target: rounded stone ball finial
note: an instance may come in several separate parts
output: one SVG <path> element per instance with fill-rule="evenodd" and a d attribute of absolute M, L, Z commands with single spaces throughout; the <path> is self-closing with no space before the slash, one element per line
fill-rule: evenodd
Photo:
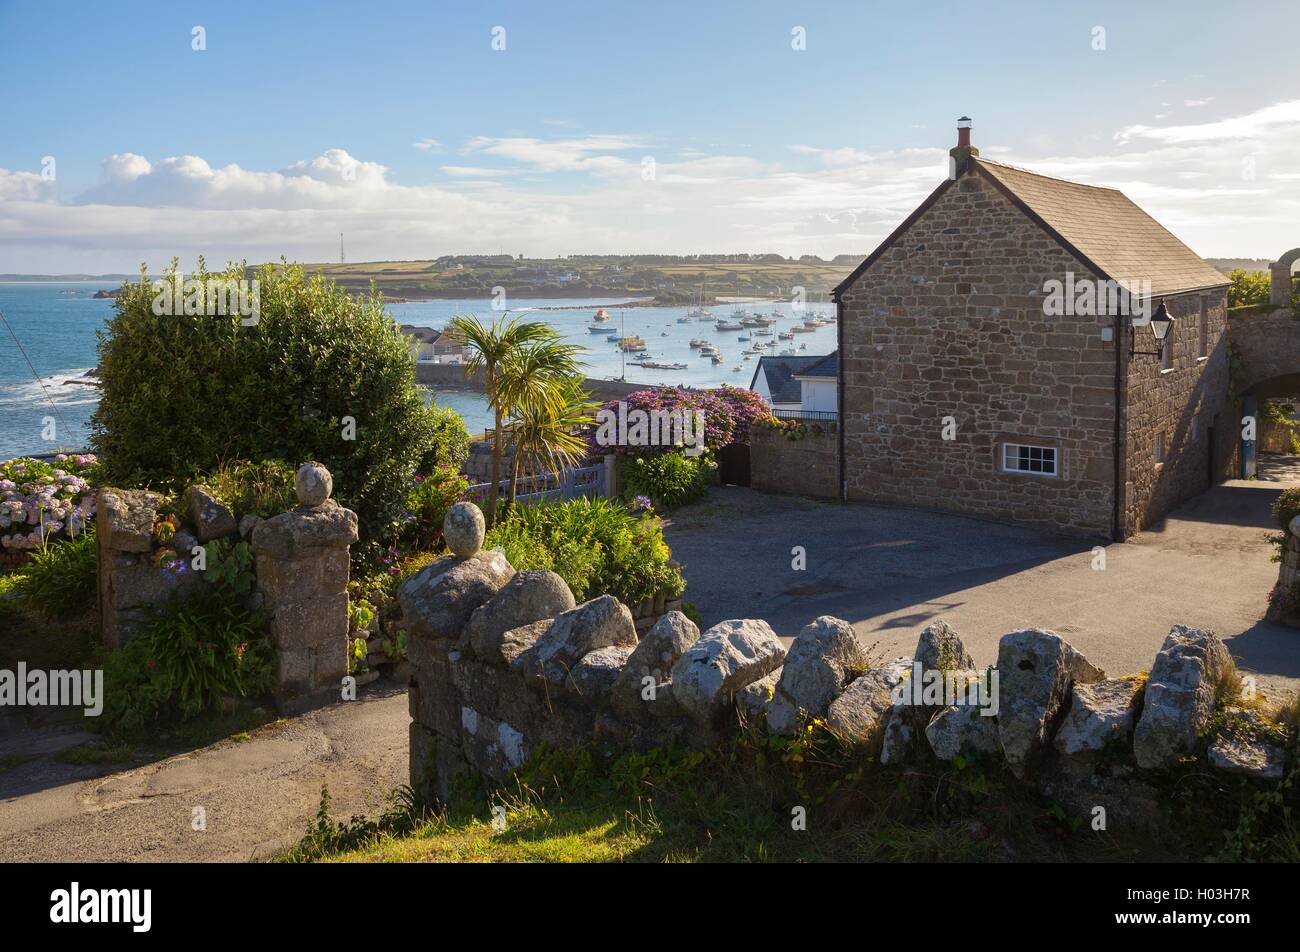
<path fill-rule="evenodd" d="M 455 555 L 462 558 L 468 558 L 480 550 L 485 537 L 485 521 L 482 511 L 475 504 L 468 502 L 458 502 L 451 507 L 444 518 L 443 529 L 443 538 L 449 550 Z"/>
<path fill-rule="evenodd" d="M 308 462 L 299 467 L 295 475 L 294 484 L 298 501 L 302 506 L 313 507 L 320 506 L 331 497 L 332 489 L 332 476 L 327 468 L 318 462 Z"/>
<path fill-rule="evenodd" d="M 1289 525 L 1289 531 L 1293 536 L 1300 537 L 1300 515 L 1296 515 L 1291 521 Z"/>

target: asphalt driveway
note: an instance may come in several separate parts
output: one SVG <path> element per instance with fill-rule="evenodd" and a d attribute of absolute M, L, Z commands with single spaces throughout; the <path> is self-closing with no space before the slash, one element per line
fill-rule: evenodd
<path fill-rule="evenodd" d="M 1262 621 L 1266 595 L 1276 582 L 1277 568 L 1267 536 L 1275 531 L 1269 509 L 1282 488 L 1300 484 L 1300 462 L 1272 458 L 1257 481 L 1230 481 L 1197 497 L 1130 542 L 1105 546 L 1105 569 L 1094 570 L 1093 544 L 953 515 L 900 508 L 812 501 L 729 487 L 714 490 L 706 500 L 675 513 L 665 533 L 676 557 L 686 565 L 687 595 L 708 625 L 729 617 L 761 617 L 787 639 L 815 617 L 826 613 L 852 621 L 861 641 L 889 657 L 912 654 L 920 630 L 942 617 L 956 628 L 979 665 L 995 662 L 999 637 L 1020 627 L 1046 627 L 1059 633 L 1111 674 L 1147 671 L 1171 624 L 1212 628 L 1224 638 L 1237 661 L 1267 693 L 1300 689 L 1300 630 Z M 795 546 L 806 551 L 806 569 L 793 568 Z"/>

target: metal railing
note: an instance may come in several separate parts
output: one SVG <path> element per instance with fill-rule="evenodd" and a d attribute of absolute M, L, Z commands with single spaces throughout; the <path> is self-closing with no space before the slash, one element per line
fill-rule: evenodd
<path fill-rule="evenodd" d="M 839 415 L 837 411 L 821 411 L 774 409 L 772 414 L 779 419 L 792 420 L 804 422 L 838 422 Z"/>
<path fill-rule="evenodd" d="M 583 496 L 600 497 L 606 495 L 605 478 L 605 465 L 601 464 L 565 470 L 558 473 L 549 473 L 520 477 L 517 484 L 516 501 L 567 501 Z M 484 482 L 468 486 L 467 498 L 479 503 L 486 500 L 491 483 Z M 499 480 L 499 496 L 504 499 L 509 490 L 510 479 Z"/>

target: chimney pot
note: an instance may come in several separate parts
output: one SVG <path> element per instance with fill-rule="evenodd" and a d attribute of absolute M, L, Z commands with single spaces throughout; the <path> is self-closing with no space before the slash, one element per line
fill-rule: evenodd
<path fill-rule="evenodd" d="M 971 128 L 972 122 L 970 118 L 966 116 L 959 117 L 957 125 L 958 133 L 958 148 L 969 149 L 971 144 Z"/>

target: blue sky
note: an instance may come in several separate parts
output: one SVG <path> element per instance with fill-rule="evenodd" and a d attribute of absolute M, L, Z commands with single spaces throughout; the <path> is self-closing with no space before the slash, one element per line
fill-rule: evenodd
<path fill-rule="evenodd" d="M 970 114 L 984 155 L 1068 178 L 1119 186 L 1203 254 L 1270 257 L 1295 244 L 1300 208 L 1300 72 L 1293 43 L 1300 25 L 1298 3 L 1120 3 L 350 3 L 25 3 L 0 0 L 0 271 L 130 270 L 143 258 L 333 258 L 342 229 L 354 260 L 490 251 L 519 253 L 753 251 L 830 254 L 869 251 L 941 178 L 957 115 Z M 492 49 L 493 27 L 505 28 L 505 50 Z M 192 50 L 194 27 L 203 27 L 206 50 Z M 791 49 L 794 29 L 803 28 L 807 49 Z"/>

